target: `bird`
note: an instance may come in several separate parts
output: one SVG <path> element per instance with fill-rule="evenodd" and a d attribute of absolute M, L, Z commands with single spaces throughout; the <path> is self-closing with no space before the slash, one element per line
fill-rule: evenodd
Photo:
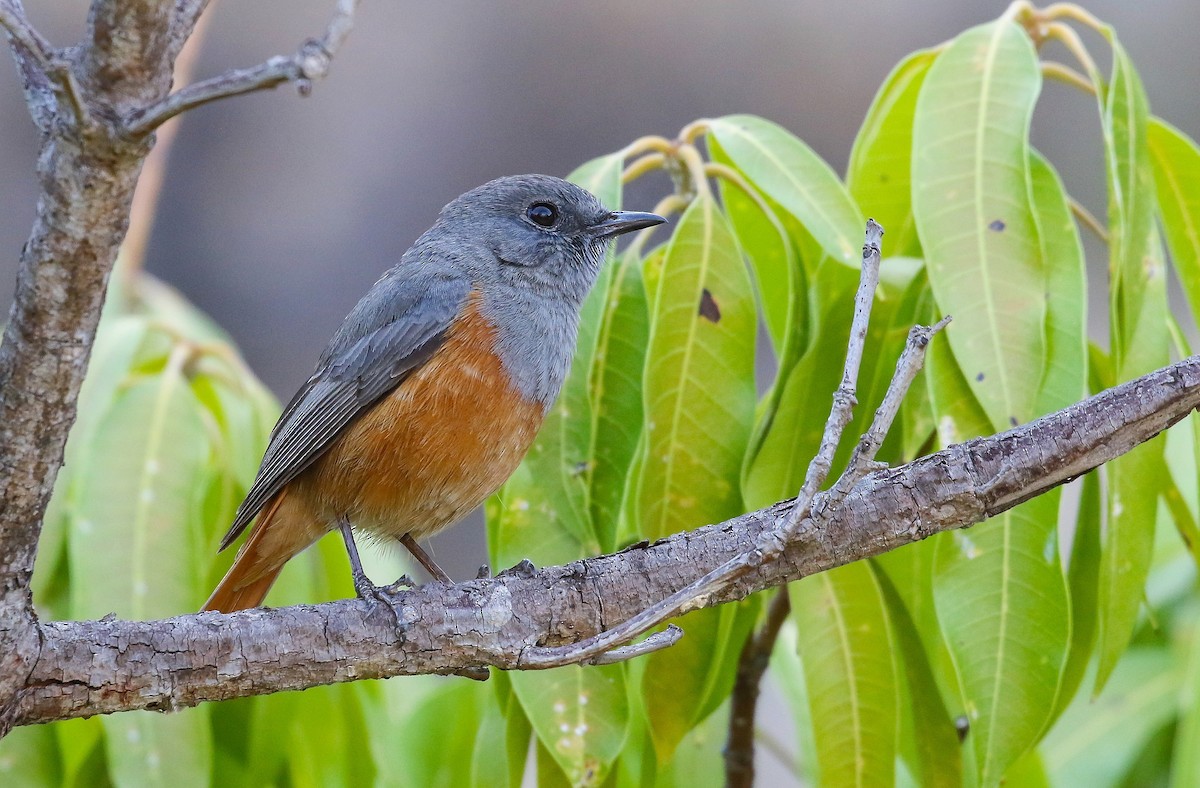
<path fill-rule="evenodd" d="M 618 235 L 661 224 L 666 219 L 653 213 L 608 210 L 594 194 L 565 180 L 543 174 L 497 178 L 448 202 L 433 223 L 352 309 L 319 358 L 314 372 L 288 402 L 270 435 L 260 468 L 218 549 L 223 551 L 254 522 L 231 566 L 202 609 L 227 613 L 259 606 L 286 562 L 329 532 L 342 531 L 357 595 L 371 602 L 384 591 L 365 577 L 354 532 L 400 541 L 437 581 L 452 582 L 417 542 L 463 518 L 506 481 L 526 453 L 563 385 L 573 356 L 582 304 L 597 278 L 609 243 Z"/>

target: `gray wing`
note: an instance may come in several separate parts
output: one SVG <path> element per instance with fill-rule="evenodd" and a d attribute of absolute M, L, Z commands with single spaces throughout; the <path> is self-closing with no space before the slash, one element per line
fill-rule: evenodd
<path fill-rule="evenodd" d="M 260 469 L 219 549 L 224 550 L 247 526 L 269 500 L 321 456 L 344 429 L 433 355 L 469 294 L 469 284 L 455 280 L 415 281 L 395 269 L 378 282 L 346 319 L 319 362 L 315 372 L 288 403 L 271 434 Z"/>

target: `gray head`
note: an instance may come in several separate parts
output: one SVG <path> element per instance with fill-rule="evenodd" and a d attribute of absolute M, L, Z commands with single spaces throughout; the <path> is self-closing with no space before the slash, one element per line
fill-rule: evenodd
<path fill-rule="evenodd" d="M 462 195 L 444 207 L 429 235 L 437 236 L 444 254 L 446 241 L 454 245 L 458 264 L 468 267 L 471 277 L 485 287 L 532 289 L 544 297 L 558 296 L 575 305 L 580 304 L 595 281 L 608 242 L 617 235 L 663 222 L 662 218 L 652 214 L 608 211 L 592 193 L 564 180 L 546 175 L 521 175 L 495 179 Z"/>

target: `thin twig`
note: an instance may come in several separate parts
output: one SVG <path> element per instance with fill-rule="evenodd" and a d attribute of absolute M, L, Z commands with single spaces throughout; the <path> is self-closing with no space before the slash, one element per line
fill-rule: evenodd
<path fill-rule="evenodd" d="M 73 117 L 81 126 L 90 124 L 91 118 L 83 98 L 83 94 L 69 62 L 32 26 L 25 14 L 21 0 L 0 0 L 0 27 L 6 32 L 15 59 L 24 79 L 27 94 L 31 91 L 46 97 L 44 101 L 29 100 L 29 108 L 37 126 L 47 132 L 55 119 L 55 108 L 59 98 L 65 99 Z"/>
<path fill-rule="evenodd" d="M 53 67 L 54 50 L 47 40 L 32 26 L 25 14 L 21 0 L 0 0 L 0 28 L 4 29 L 12 43 L 19 45 L 33 57 L 47 76 Z"/>
<path fill-rule="evenodd" d="M 792 510 L 759 539 L 754 549 L 726 561 L 695 581 L 612 628 L 576 643 L 559 647 L 532 647 L 524 651 L 518 660 L 518 667 L 542 669 L 586 661 L 627 642 L 668 619 L 706 605 L 708 599 L 751 571 L 778 558 L 808 516 L 815 496 L 828 474 L 840 437 L 850 420 L 855 403 L 854 390 L 863 351 L 871 307 L 879 274 L 881 226 L 868 219 L 861 272 L 842 383 L 834 394 L 834 404 L 827 423 L 818 455 L 809 466 L 804 484 Z"/>
<path fill-rule="evenodd" d="M 1059 41 L 1067 48 L 1078 61 L 1094 85 L 1101 85 L 1101 74 L 1089 52 L 1076 31 L 1069 26 L 1061 22 L 1053 22 L 1045 26 L 1045 33 L 1047 38 Z"/>
<path fill-rule="evenodd" d="M 706 133 L 710 126 L 711 121 L 705 118 L 696 120 L 683 127 L 679 133 L 678 139 L 683 143 L 692 144 L 696 138 Z"/>
<path fill-rule="evenodd" d="M 665 166 L 667 158 L 665 153 L 653 152 L 645 154 L 628 165 L 623 171 L 621 177 L 622 184 L 627 184 L 649 172 L 661 169 Z"/>
<path fill-rule="evenodd" d="M 814 506 L 814 513 L 818 514 L 836 509 L 854 487 L 869 473 L 882 466 L 874 460 L 876 455 L 891 427 L 910 386 L 923 365 L 925 351 L 930 341 L 953 319 L 948 314 L 932 326 L 915 326 L 911 328 L 904 348 L 897 362 L 896 369 L 883 399 L 876 411 L 871 425 L 861 437 L 853 452 L 844 472 L 831 489 L 820 497 L 818 504 Z"/>
<path fill-rule="evenodd" d="M 674 155 L 675 145 L 668 139 L 659 135 L 648 135 L 635 140 L 624 148 L 621 152 L 624 159 L 630 159 L 647 153 L 656 152 L 669 156 Z"/>
<path fill-rule="evenodd" d="M 1070 210 L 1081 223 L 1097 236 L 1100 240 L 1106 244 L 1109 242 L 1109 235 L 1106 229 L 1096 217 L 1084 206 L 1073 197 L 1068 196 L 1068 201 Z"/>
<path fill-rule="evenodd" d="M 684 179 L 678 187 L 685 197 L 689 192 L 696 195 L 711 196 L 711 190 L 708 183 L 704 161 L 697 148 L 690 144 L 683 144 L 678 146 L 675 159 L 681 166 L 680 173 Z"/>
<path fill-rule="evenodd" d="M 326 76 L 333 58 L 352 28 L 354 14 L 360 0 L 339 0 L 334 15 L 322 39 L 310 39 L 304 42 L 295 54 L 288 56 L 276 56 L 255 67 L 231 70 L 219 76 L 190 85 L 170 95 L 162 101 L 136 112 L 126 123 L 125 132 L 133 137 L 144 136 L 170 118 L 183 112 L 220 99 L 274 87 L 285 82 L 295 82 L 301 95 L 309 95 L 312 82 Z"/>
<path fill-rule="evenodd" d="M 1096 95 L 1097 89 L 1086 76 L 1064 64 L 1053 61 L 1042 61 L 1041 70 L 1044 77 L 1055 80 L 1074 87 L 1091 95 Z"/>
<path fill-rule="evenodd" d="M 754 779 L 755 722 L 762 678 L 766 671 L 779 633 L 790 612 L 790 599 L 786 587 L 779 590 L 768 606 L 767 615 L 760 629 L 748 636 L 740 654 L 735 682 L 731 695 L 731 709 L 728 735 L 724 753 L 727 786 L 753 786 Z"/>
<path fill-rule="evenodd" d="M 846 427 L 850 423 L 856 403 L 855 390 L 868 328 L 871 308 L 878 282 L 880 258 L 880 243 L 884 228 L 868 218 L 861 271 L 849 341 L 841 382 L 834 394 L 834 403 L 827 420 L 818 453 L 808 467 L 804 482 L 797 498 L 797 504 L 785 522 L 780 535 L 783 539 L 795 532 L 799 522 L 808 517 L 814 498 L 828 476 L 836 450 Z"/>
<path fill-rule="evenodd" d="M 670 624 L 666 629 L 652 634 L 640 642 L 608 651 L 593 659 L 589 660 L 584 664 L 599 665 L 614 664 L 659 651 L 674 645 L 684 635 L 683 630 L 674 624 Z"/>

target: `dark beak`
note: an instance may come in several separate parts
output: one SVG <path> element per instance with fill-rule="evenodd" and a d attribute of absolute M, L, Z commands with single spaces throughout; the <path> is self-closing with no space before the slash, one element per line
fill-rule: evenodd
<path fill-rule="evenodd" d="M 608 238 L 664 223 L 666 219 L 658 215 L 650 213 L 627 211 L 615 211 L 610 213 L 600 222 L 592 226 L 588 231 L 593 235 L 599 238 Z"/>

